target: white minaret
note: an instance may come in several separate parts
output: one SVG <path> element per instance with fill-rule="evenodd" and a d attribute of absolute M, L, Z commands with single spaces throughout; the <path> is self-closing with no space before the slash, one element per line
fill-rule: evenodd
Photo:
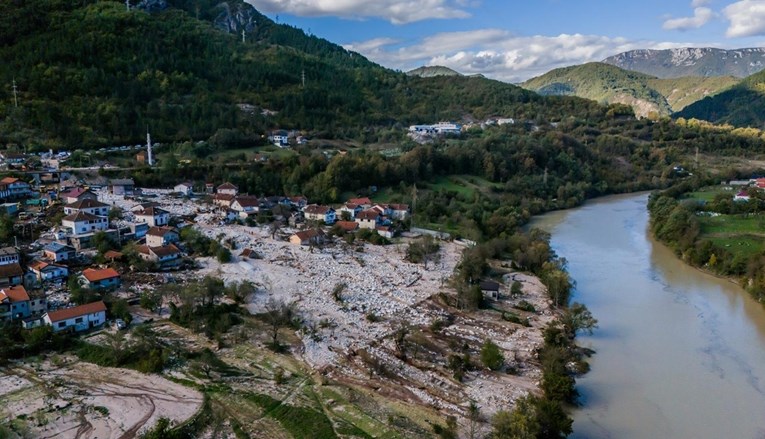
<path fill-rule="evenodd" d="M 153 160 L 152 147 L 151 138 L 147 127 L 147 153 L 148 165 L 152 167 L 154 163 Z"/>

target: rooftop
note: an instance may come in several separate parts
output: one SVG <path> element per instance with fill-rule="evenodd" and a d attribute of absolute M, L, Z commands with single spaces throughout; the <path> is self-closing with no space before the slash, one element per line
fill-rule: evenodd
<path fill-rule="evenodd" d="M 70 319 L 90 314 L 94 314 L 98 312 L 106 312 L 106 307 L 103 301 L 99 301 L 70 308 L 53 311 L 49 311 L 47 314 L 51 322 L 56 322 Z"/>
<path fill-rule="evenodd" d="M 103 280 L 121 276 L 116 270 L 111 268 L 101 269 L 97 269 L 89 268 L 82 271 L 82 276 L 86 278 L 90 282 L 97 282 Z"/>
<path fill-rule="evenodd" d="M 13 286 L 0 289 L 0 302 L 5 301 L 7 298 L 11 303 L 25 301 L 29 301 L 30 299 L 29 295 L 24 287 L 19 285 L 20 286 Z"/>

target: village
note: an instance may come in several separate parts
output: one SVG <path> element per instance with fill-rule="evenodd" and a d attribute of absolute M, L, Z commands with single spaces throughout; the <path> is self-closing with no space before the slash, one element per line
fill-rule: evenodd
<path fill-rule="evenodd" d="M 156 311 L 139 306 L 143 295 L 169 282 L 189 285 L 208 277 L 222 280 L 227 285 L 247 281 L 256 287 L 243 306 L 254 315 L 263 314 L 274 301 L 295 306 L 303 320 L 292 353 L 324 380 L 369 388 L 370 373 L 387 385 L 381 392 L 389 399 L 424 404 L 436 412 L 465 417 L 467 401 L 477 402 L 488 415 L 537 388 L 541 375 L 535 352 L 543 344 L 542 329 L 555 318 L 543 284 L 534 276 L 506 269 L 501 279 L 481 281 L 481 290 L 496 312 L 456 313 L 445 298 L 451 289 L 450 282 L 463 251 L 474 243 L 452 239 L 444 233 L 411 227 L 413 209 L 407 204 L 376 203 L 369 197 L 351 198 L 339 205 L 318 205 L 301 196 L 254 196 L 242 193 L 230 182 L 180 182 L 172 188 L 140 188 L 131 180 L 71 176 L 54 185 L 37 186 L 13 176 L 0 180 L 0 197 L 5 200 L 6 216 L 13 220 L 15 245 L 0 249 L 0 319 L 28 331 L 47 326 L 55 333 L 80 335 L 92 343 L 104 343 L 101 334 L 130 333 L 140 325 L 170 325 L 172 332 L 191 334 L 168 321 L 173 297 L 165 297 Z M 487 338 L 495 341 L 507 360 L 506 368 L 513 373 L 498 373 L 488 369 L 469 371 L 463 383 L 455 382 L 446 363 L 434 369 L 435 353 L 469 345 L 480 347 Z M 144 431 L 162 416 L 181 422 L 197 407 L 202 396 L 194 393 L 192 405 L 181 405 L 175 414 L 152 410 L 146 418 L 146 403 L 136 403 L 127 421 L 91 423 L 104 437 L 118 437 L 118 433 Z M 16 383 L 8 395 L 34 395 L 29 370 L 21 365 L 4 371 L 2 380 Z M 407 247 L 428 235 L 439 242 L 437 254 L 423 264 L 407 261 Z M 394 335 L 404 329 L 422 339 L 413 360 L 402 356 Z M 183 238 L 186 229 L 195 231 L 218 244 L 214 253 L 196 253 Z M 39 376 L 60 373 L 75 377 L 72 359 L 64 372 L 46 363 Z M 16 398 L 12 408 L 32 416 L 41 409 L 22 405 Z M 114 301 L 127 303 L 127 312 L 115 313 Z M 70 417 L 54 425 L 83 426 Z M 181 395 L 184 390 L 168 382 L 168 392 Z M 120 394 L 125 394 L 136 383 L 126 383 Z M 102 297 L 82 304 L 82 297 Z M 44 194 L 45 203 L 29 203 L 40 198 Z"/>

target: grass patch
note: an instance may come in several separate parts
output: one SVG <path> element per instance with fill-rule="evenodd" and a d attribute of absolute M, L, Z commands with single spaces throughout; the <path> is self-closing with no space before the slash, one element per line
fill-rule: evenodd
<path fill-rule="evenodd" d="M 325 414 L 310 408 L 293 406 L 287 404 L 283 404 L 279 401 L 266 395 L 258 394 L 247 395 L 247 399 L 256 403 L 265 409 L 266 415 L 275 419 L 296 439 L 336 439 L 337 436 L 330 421 Z"/>
<path fill-rule="evenodd" d="M 427 186 L 432 190 L 436 191 L 440 190 L 444 190 L 448 192 L 455 192 L 468 198 L 473 196 L 475 189 L 468 186 L 465 182 L 458 178 L 454 177 L 439 177 Z"/>
<path fill-rule="evenodd" d="M 703 216 L 698 218 L 702 234 L 708 235 L 715 234 L 744 234 L 765 233 L 765 216 L 759 215 L 719 215 L 721 216 L 711 217 Z"/>
<path fill-rule="evenodd" d="M 737 235 L 739 236 L 723 237 L 711 237 L 707 238 L 716 246 L 727 250 L 734 254 L 739 254 L 745 257 L 751 257 L 758 256 L 765 251 L 765 238 L 763 237 L 747 235 Z"/>

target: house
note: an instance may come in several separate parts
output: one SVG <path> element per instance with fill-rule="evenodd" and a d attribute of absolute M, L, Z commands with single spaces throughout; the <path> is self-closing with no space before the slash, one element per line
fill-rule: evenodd
<path fill-rule="evenodd" d="M 88 198 L 87 198 L 64 206 L 64 212 L 67 216 L 81 212 L 84 212 L 92 215 L 106 217 L 111 209 L 110 205 Z"/>
<path fill-rule="evenodd" d="M 751 198 L 747 192 L 743 191 L 741 191 L 734 196 L 734 202 L 748 202 Z"/>
<path fill-rule="evenodd" d="M 301 245 L 301 246 L 322 244 L 325 240 L 325 236 L 324 232 L 320 229 L 310 229 L 293 234 L 290 238 L 290 243 L 294 245 Z"/>
<path fill-rule="evenodd" d="M 0 212 L 1 212 L 10 216 L 16 215 L 19 211 L 19 203 L 11 202 L 7 203 L 0 203 Z"/>
<path fill-rule="evenodd" d="M 137 247 L 138 255 L 145 260 L 155 262 L 162 267 L 168 267 L 180 265 L 182 253 L 174 244 L 154 247 L 146 245 L 140 246 Z"/>
<path fill-rule="evenodd" d="M 336 213 L 334 209 L 328 206 L 314 205 L 307 205 L 303 210 L 306 220 L 319 221 L 323 222 L 326 224 L 333 224 L 336 220 Z"/>
<path fill-rule="evenodd" d="M 347 203 L 357 205 L 361 207 L 363 211 L 363 209 L 368 209 L 372 207 L 373 203 L 370 198 L 366 197 L 362 197 L 364 198 L 353 198 L 347 201 Z"/>
<path fill-rule="evenodd" d="M 231 204 L 232 204 L 236 197 L 235 195 L 227 194 L 216 193 L 213 197 L 213 203 L 221 207 L 230 208 Z"/>
<path fill-rule="evenodd" d="M 338 210 L 342 219 L 344 213 L 346 213 L 350 220 L 354 220 L 356 215 L 364 209 L 361 205 L 352 203 L 347 203 Z"/>
<path fill-rule="evenodd" d="M 6 287 L 0 290 L 0 322 L 21 319 L 31 316 L 30 302 L 30 298 L 25 288 L 21 285 L 17 286 Z"/>
<path fill-rule="evenodd" d="M 342 230 L 347 233 L 356 231 L 359 227 L 359 224 L 354 221 L 338 221 L 334 224 Z"/>
<path fill-rule="evenodd" d="M 179 242 L 180 238 L 179 233 L 173 227 L 151 227 L 146 234 L 146 243 L 148 246 L 155 247 L 163 246 Z"/>
<path fill-rule="evenodd" d="M 6 177 L 0 180 L 0 198 L 19 198 L 29 196 L 33 193 L 32 192 L 30 184 L 14 177 Z"/>
<path fill-rule="evenodd" d="M 208 183 L 205 183 L 205 193 L 208 194 L 213 194 L 215 188 L 213 183 Z"/>
<path fill-rule="evenodd" d="M 108 218 L 94 215 L 83 212 L 80 212 L 66 216 L 62 220 L 62 226 L 67 229 L 71 234 L 76 235 L 99 231 L 105 231 L 108 227 Z"/>
<path fill-rule="evenodd" d="M 242 217 L 246 217 L 252 214 L 257 213 L 261 204 L 260 200 L 256 197 L 252 196 L 238 196 L 231 202 L 230 208 L 238 213 Z"/>
<path fill-rule="evenodd" d="M 190 182 L 184 182 L 174 186 L 174 192 L 176 192 L 181 194 L 185 196 L 191 196 L 193 193 L 193 184 Z"/>
<path fill-rule="evenodd" d="M 54 311 L 49 311 L 43 316 L 43 320 L 47 325 L 51 326 L 54 332 L 69 330 L 77 332 L 100 326 L 104 324 L 106 320 L 106 307 L 103 301 L 99 301 L 70 308 L 62 309 Z"/>
<path fill-rule="evenodd" d="M 381 220 L 381 214 L 377 210 L 371 209 L 367 209 L 357 214 L 355 220 L 359 225 L 360 228 L 375 230 L 378 224 Z"/>
<path fill-rule="evenodd" d="M 271 132 L 268 138 L 271 143 L 278 147 L 282 148 L 289 147 L 289 141 L 290 135 L 287 131 L 283 130 L 277 130 L 272 132 Z"/>
<path fill-rule="evenodd" d="M 143 238 L 147 234 L 151 227 L 146 223 L 129 223 L 128 226 L 130 232 L 133 236 L 133 239 L 137 240 Z"/>
<path fill-rule="evenodd" d="M 409 205 L 405 204 L 389 204 L 390 212 L 389 216 L 396 220 L 403 221 L 407 220 L 411 215 L 411 211 Z"/>
<path fill-rule="evenodd" d="M 124 257 L 124 254 L 120 252 L 113 250 L 107 250 L 109 251 L 105 252 L 103 256 L 105 260 L 112 262 L 114 262 L 120 260 Z"/>
<path fill-rule="evenodd" d="M 308 205 L 308 200 L 306 197 L 302 196 L 296 196 L 292 197 L 288 197 L 288 199 L 290 206 L 298 209 L 302 209 Z"/>
<path fill-rule="evenodd" d="M 392 239 L 394 235 L 393 229 L 389 226 L 377 226 L 375 229 L 379 235 L 389 239 Z"/>
<path fill-rule="evenodd" d="M 19 263 L 10 263 L 12 264 L 0 265 L 0 286 L 18 285 L 22 284 L 24 274 L 22 269 Z"/>
<path fill-rule="evenodd" d="M 252 249 L 250 248 L 246 248 L 240 253 L 240 257 L 243 259 L 259 259 L 259 258 L 258 254 Z"/>
<path fill-rule="evenodd" d="M 29 264 L 28 267 L 29 271 L 34 274 L 38 282 L 47 282 L 62 279 L 68 277 L 69 272 L 68 267 L 47 262 L 41 260 L 37 260 Z"/>
<path fill-rule="evenodd" d="M 27 155 L 23 153 L 5 151 L 0 154 L 0 158 L 2 158 L 4 162 L 11 165 L 15 165 L 24 164 L 27 159 Z"/>
<path fill-rule="evenodd" d="M 232 184 L 232 183 L 227 182 L 220 185 L 215 189 L 218 194 L 222 194 L 236 196 L 238 193 L 238 188 L 237 186 Z"/>
<path fill-rule="evenodd" d="M 68 204 L 76 203 L 86 199 L 97 200 L 97 195 L 87 189 L 77 187 L 65 192 L 59 194 L 59 199 L 61 199 L 63 203 Z"/>
<path fill-rule="evenodd" d="M 109 192 L 115 195 L 133 195 L 135 190 L 135 184 L 133 179 L 115 179 L 110 181 L 109 186 Z"/>
<path fill-rule="evenodd" d="M 140 212 L 135 214 L 137 222 L 142 223 L 147 223 L 150 227 L 161 226 L 165 226 L 169 224 L 170 214 L 166 211 L 158 207 L 150 207 Z"/>
<path fill-rule="evenodd" d="M 484 297 L 490 298 L 494 300 L 499 300 L 500 296 L 500 284 L 494 281 L 490 280 L 481 281 L 479 285 Z"/>
<path fill-rule="evenodd" d="M 73 247 L 56 242 L 52 242 L 43 248 L 43 256 L 47 259 L 56 262 L 68 261 L 76 257 L 76 251 Z"/>
<path fill-rule="evenodd" d="M 160 203 L 154 202 L 144 202 L 146 203 L 141 203 L 131 207 L 130 211 L 134 213 L 139 213 L 145 210 L 146 209 L 153 207 L 161 207 Z"/>
<path fill-rule="evenodd" d="M 379 215 L 385 216 L 389 216 L 392 214 L 392 210 L 389 205 L 385 204 L 375 204 L 371 209 L 375 210 L 381 214 Z"/>
<path fill-rule="evenodd" d="M 5 247 L 0 249 L 0 265 L 6 265 L 20 262 L 19 253 L 16 248 L 12 247 Z"/>
<path fill-rule="evenodd" d="M 99 269 L 87 268 L 82 273 L 80 277 L 81 283 L 86 287 L 92 289 L 98 289 L 115 288 L 119 286 L 121 282 L 120 275 L 117 271 L 111 268 Z"/>

